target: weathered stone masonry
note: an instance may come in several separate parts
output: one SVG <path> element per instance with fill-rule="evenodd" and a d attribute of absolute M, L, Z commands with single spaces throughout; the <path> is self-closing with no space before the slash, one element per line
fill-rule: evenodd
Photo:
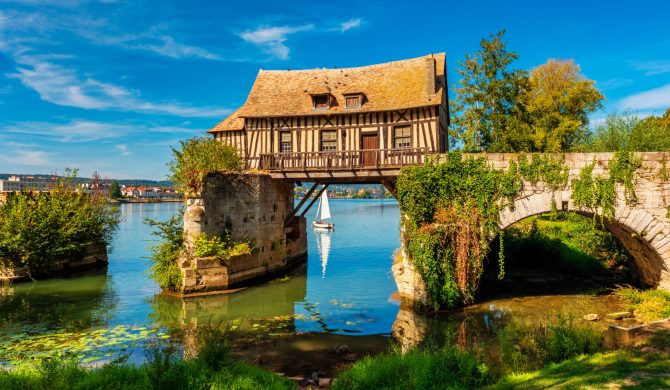
<path fill-rule="evenodd" d="M 234 256 L 225 263 L 215 258 L 197 258 L 190 256 L 182 259 L 180 265 L 184 276 L 182 290 L 187 293 L 205 290 L 224 289 L 252 279 L 262 277 L 288 268 L 305 258 L 307 249 L 306 236 L 306 225 L 304 217 L 296 217 L 289 226 L 285 227 L 285 220 L 293 210 L 293 182 L 271 178 L 267 175 L 259 174 L 209 174 L 205 179 L 201 198 L 188 199 L 184 217 L 184 226 L 187 248 L 191 247 L 194 237 L 202 233 L 212 236 L 220 236 L 228 229 L 232 241 L 250 241 L 255 249 L 251 255 Z"/>
<path fill-rule="evenodd" d="M 637 171 L 635 189 L 638 200 L 636 204 L 626 205 L 622 188 L 617 188 L 617 203 L 613 220 L 606 221 L 605 225 L 617 238 L 631 255 L 634 261 L 632 267 L 639 281 L 644 285 L 670 291 L 670 220 L 667 216 L 670 203 L 670 182 L 663 171 L 665 164 L 670 171 L 670 153 L 636 153 L 642 160 L 642 167 Z M 527 217 L 551 211 L 552 192 L 541 184 L 524 183 L 524 191 L 516 201 L 514 210 L 505 209 L 499 218 L 503 229 Z M 553 194 L 557 207 L 589 215 L 590 211 L 576 209 L 571 198 L 572 191 L 571 184 L 572 180 L 578 178 L 581 168 L 595 161 L 594 175 L 605 175 L 614 153 L 569 153 L 565 155 L 565 164 L 569 167 L 568 188 Z M 400 295 L 407 301 L 425 302 L 426 292 L 422 279 L 409 260 L 403 250 L 399 260 L 392 267 Z M 514 154 L 485 154 L 492 167 L 505 170 L 511 161 L 518 157 Z"/>

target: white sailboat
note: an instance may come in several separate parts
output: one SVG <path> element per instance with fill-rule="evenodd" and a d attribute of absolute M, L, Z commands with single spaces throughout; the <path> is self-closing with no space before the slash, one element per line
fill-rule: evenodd
<path fill-rule="evenodd" d="M 326 269 L 328 262 L 329 255 L 331 244 L 331 240 L 330 235 L 332 231 L 324 229 L 320 229 L 316 234 L 316 239 L 322 266 L 322 278 L 325 278 Z"/>
<path fill-rule="evenodd" d="M 313 221 L 312 226 L 316 229 L 334 229 L 334 223 L 324 221 L 331 218 L 330 210 L 328 201 L 327 190 L 324 190 L 319 201 L 319 203 L 316 215 L 317 220 Z"/>

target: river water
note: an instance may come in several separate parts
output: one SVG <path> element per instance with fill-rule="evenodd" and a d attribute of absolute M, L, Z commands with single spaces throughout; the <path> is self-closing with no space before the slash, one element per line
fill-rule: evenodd
<path fill-rule="evenodd" d="M 491 321 L 502 316 L 512 316 L 533 322 L 558 312 L 571 313 L 578 318 L 587 313 L 604 314 L 622 309 L 622 303 L 613 298 L 583 294 L 518 297 L 490 299 L 454 313 L 420 317 L 402 307 L 391 297 L 396 288 L 390 269 L 394 252 L 399 246 L 399 209 L 394 200 L 332 200 L 330 209 L 337 228 L 331 233 L 308 232 L 308 260 L 306 265 L 279 279 L 232 294 L 183 299 L 160 295 L 158 286 L 148 278 L 148 250 L 152 237 L 143 222 L 145 217 L 164 220 L 181 208 L 178 203 L 124 204 L 119 207 L 123 220 L 114 242 L 107 269 L 97 273 L 0 287 L 0 360 L 6 361 L 65 351 L 74 352 L 87 363 L 128 353 L 131 360 L 141 360 L 147 346 L 173 341 L 179 344 L 189 344 L 182 331 L 200 327 L 225 324 L 230 328 L 264 341 L 287 353 L 303 354 L 300 359 L 309 359 L 308 352 L 345 344 L 353 351 L 374 352 L 388 348 L 393 329 L 407 339 L 400 342 L 411 346 L 420 338 L 436 330 L 466 326 L 479 333 L 490 332 Z M 291 339 L 291 348 L 283 348 L 276 340 Z M 306 216 L 312 221 L 315 210 Z"/>

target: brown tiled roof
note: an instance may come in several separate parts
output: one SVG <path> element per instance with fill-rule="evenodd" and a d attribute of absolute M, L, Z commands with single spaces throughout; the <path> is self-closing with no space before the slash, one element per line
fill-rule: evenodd
<path fill-rule="evenodd" d="M 260 70 L 245 104 L 215 127 L 209 132 L 243 129 L 243 117 L 291 116 L 302 115 L 327 115 L 332 113 L 381 111 L 438 105 L 442 103 L 445 80 L 445 52 L 416 58 L 354 68 L 298 70 Z M 328 110 L 314 110 L 311 94 L 328 93 L 334 97 L 335 104 Z M 359 92 L 366 96 L 366 101 L 359 109 L 346 109 L 344 94 Z"/>
<path fill-rule="evenodd" d="M 242 130 L 244 127 L 244 119 L 238 116 L 240 109 L 240 107 L 231 114 L 207 132 L 212 133 L 226 131 Z"/>

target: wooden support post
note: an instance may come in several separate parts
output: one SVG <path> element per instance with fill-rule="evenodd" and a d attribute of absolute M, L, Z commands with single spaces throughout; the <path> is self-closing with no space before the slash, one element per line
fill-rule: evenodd
<path fill-rule="evenodd" d="M 292 220 L 296 214 L 302 206 L 316 189 L 318 187 L 318 183 L 314 183 L 310 189 L 307 193 L 299 203 L 286 218 L 285 221 L 285 226 L 287 226 Z"/>
<path fill-rule="evenodd" d="M 395 180 L 387 179 L 386 179 L 382 181 L 382 183 L 385 187 L 396 199 L 398 198 L 397 193 L 396 184 Z"/>

